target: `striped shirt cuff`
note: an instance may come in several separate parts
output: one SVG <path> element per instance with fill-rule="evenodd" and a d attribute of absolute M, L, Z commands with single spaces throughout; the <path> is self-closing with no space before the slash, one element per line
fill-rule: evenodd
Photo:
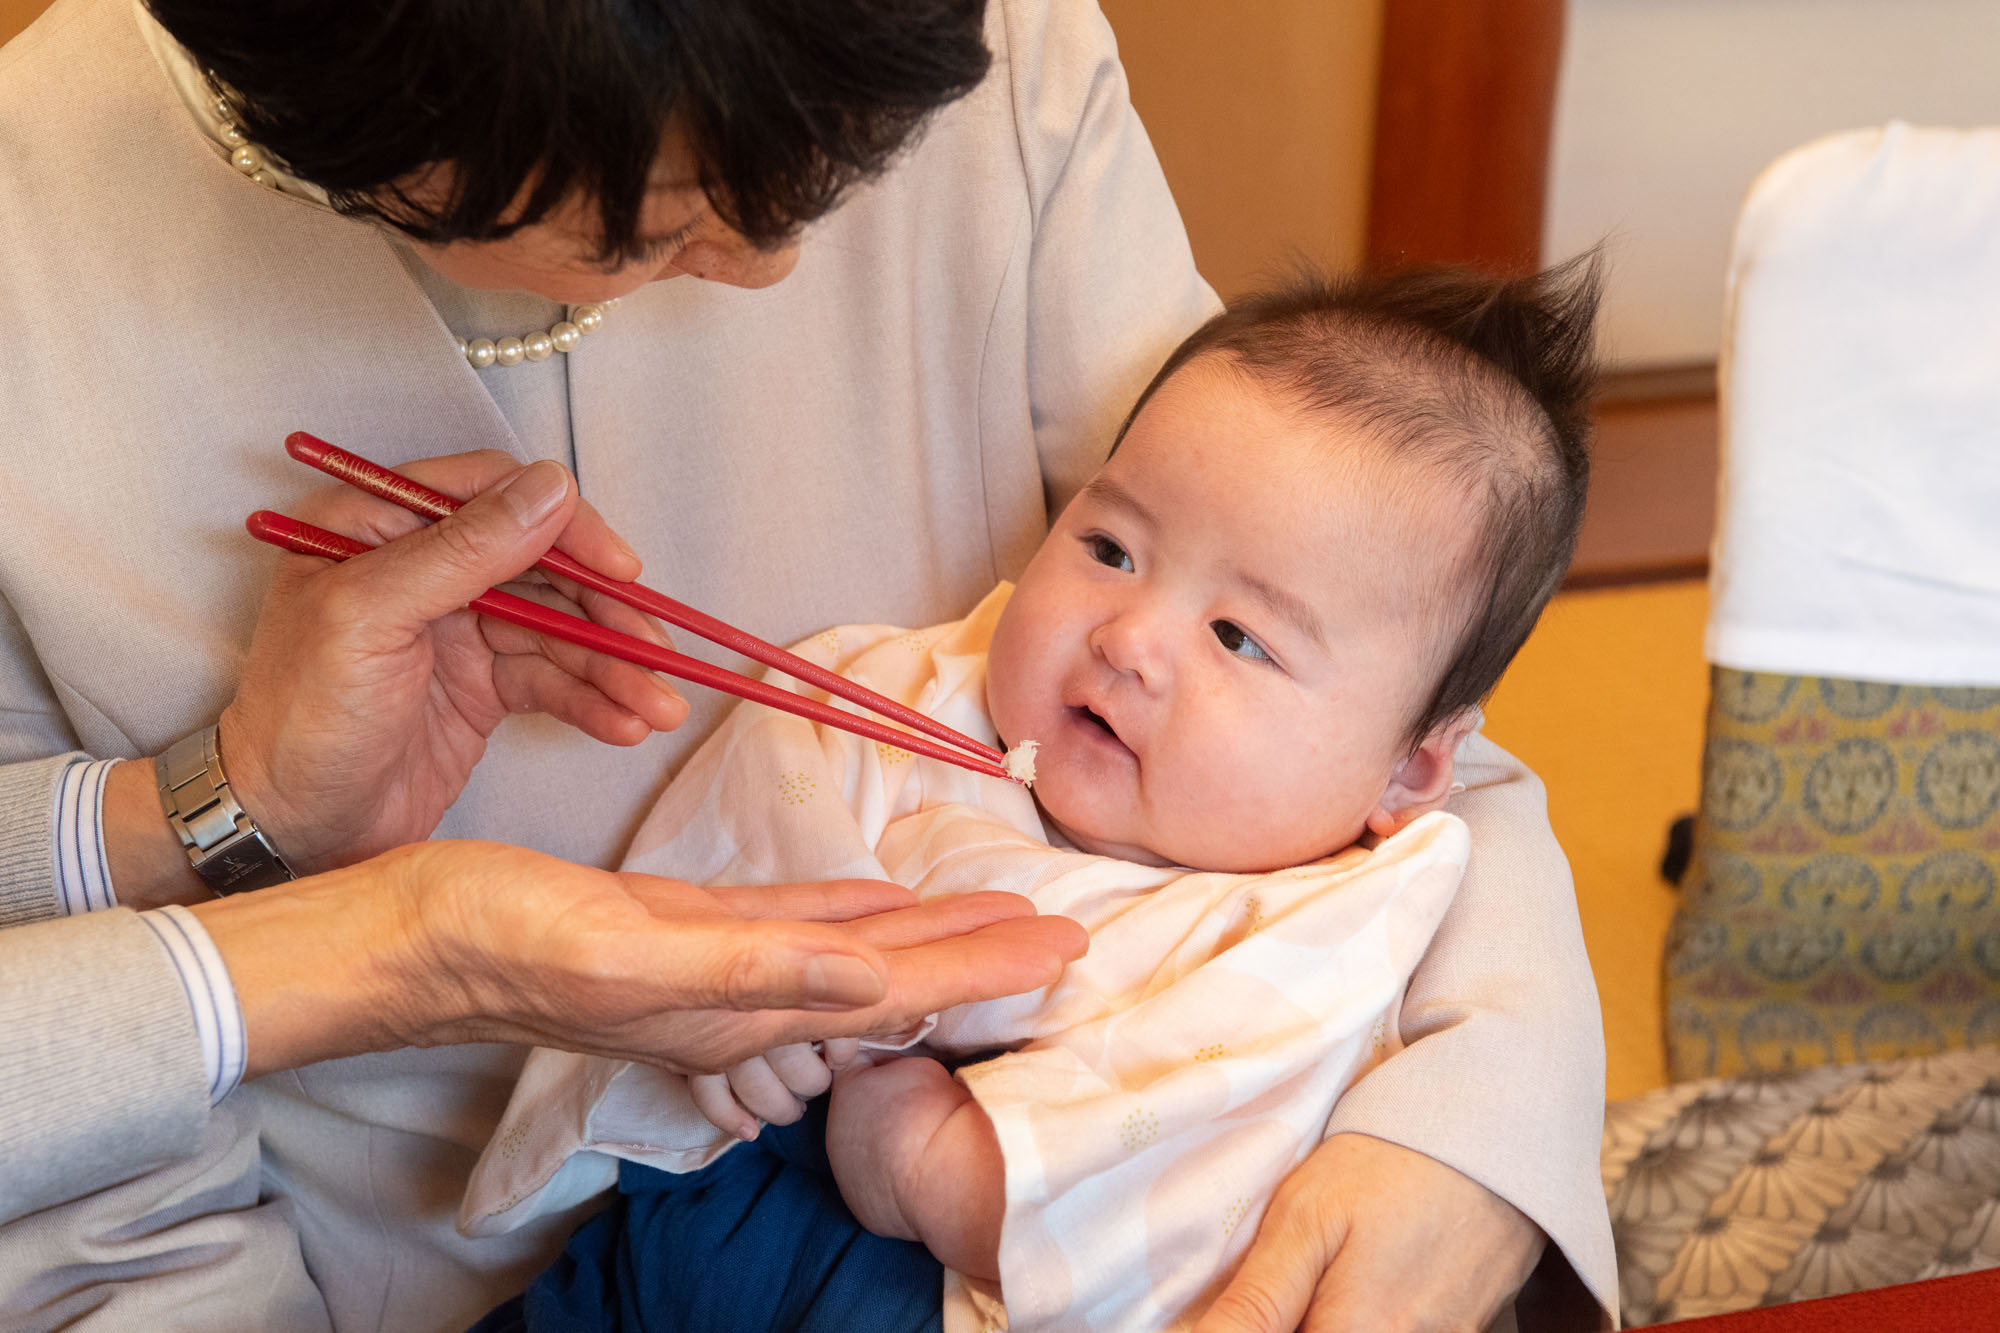
<path fill-rule="evenodd" d="M 61 912 L 66 916 L 104 910 L 118 905 L 107 871 L 102 832 L 103 794 L 108 773 L 117 760 L 72 762 L 63 772 L 56 788 L 54 830 L 57 898 Z"/>
<path fill-rule="evenodd" d="M 247 1054 L 244 1020 L 238 999 L 224 961 L 194 914 L 182 906 L 171 905 L 139 914 L 139 919 L 150 927 L 167 950 L 187 994 L 208 1077 L 210 1104 L 219 1102 L 242 1081 Z"/>

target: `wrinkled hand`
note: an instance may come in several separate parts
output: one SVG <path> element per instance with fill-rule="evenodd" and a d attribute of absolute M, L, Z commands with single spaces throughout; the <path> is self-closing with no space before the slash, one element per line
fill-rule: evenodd
<path fill-rule="evenodd" d="M 640 562 L 577 494 L 568 472 L 550 461 L 523 468 L 509 455 L 488 451 L 409 463 L 401 470 L 435 489 L 471 500 L 458 514 L 434 524 L 347 486 L 318 492 L 296 510 L 299 518 L 385 548 L 339 564 L 297 555 L 281 560 L 243 667 L 236 697 L 221 717 L 221 746 L 236 795 L 301 874 L 349 863 L 428 835 L 462 789 L 495 727 L 511 712 L 545 712 L 604 742 L 629 746 L 685 720 L 686 704 L 662 679 L 636 666 L 479 617 L 463 608 L 473 596 L 524 574 L 552 543 L 615 577 L 636 577 Z M 602 595 L 534 577 L 509 590 L 662 644 L 666 636 L 648 617 Z"/>
<path fill-rule="evenodd" d="M 1036 917 L 1030 901 L 1011 894 L 981 893 L 916 905 L 907 889 L 867 880 L 707 892 L 678 881 L 592 869 L 503 844 L 440 841 L 404 846 L 355 866 L 193 906 L 235 982 L 248 1034 L 250 1075 L 365 1051 L 487 1040 L 535 1044 L 658 1065 L 680 1073 L 715 1073 L 784 1044 L 894 1032 L 943 1007 L 1046 986 L 1088 945 L 1083 928 L 1062 917 Z"/>
<path fill-rule="evenodd" d="M 1012 994 L 1048 984 L 1088 945 L 1082 928 L 1062 917 L 1037 917 L 1030 901 L 1012 894 L 981 893 L 917 904 L 897 885 L 855 881 L 713 890 L 648 875 L 603 872 L 497 844 L 442 842 L 410 846 L 376 860 L 401 886 L 403 933 L 414 942 L 400 968 L 404 990 L 429 997 L 402 1036 L 409 1043 L 504 1039 L 642 1061 L 685 1073 L 715 1073 L 785 1044 L 895 1032 L 949 1005 Z"/>
<path fill-rule="evenodd" d="M 1196 1326 L 1196 1333 L 1395 1333 L 1399 1330 L 1476 1332 L 1485 1329 L 1530 1275 L 1546 1237 L 1526 1216 L 1467 1177 L 1428 1156 L 1364 1134 L 1342 1133 L 1329 1138 L 1281 1186 L 1259 1227 L 1253 1246 L 1232 1282 Z"/>
<path fill-rule="evenodd" d="M 760 1120 L 779 1125 L 795 1123 L 804 1113 L 807 1102 L 831 1088 L 835 1072 L 853 1060 L 860 1049 L 858 1038 L 836 1038 L 818 1043 L 792 1043 L 739 1063 L 722 1074 L 695 1075 L 688 1081 L 692 1101 L 709 1122 L 747 1142 L 758 1137 Z"/>

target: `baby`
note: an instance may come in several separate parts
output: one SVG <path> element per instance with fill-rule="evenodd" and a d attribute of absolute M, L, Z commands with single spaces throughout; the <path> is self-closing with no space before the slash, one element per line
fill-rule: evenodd
<path fill-rule="evenodd" d="M 637 838 L 625 868 L 719 883 L 878 875 L 931 894 L 1009 888 L 1086 925 L 1093 948 L 1049 991 L 949 1011 L 896 1042 L 785 1048 L 723 1075 L 686 1080 L 639 1066 L 537 1051 L 468 1195 L 460 1226 L 492 1233 L 620 1182 L 620 1201 L 579 1232 L 562 1262 L 480 1328 L 778 1328 L 1163 1327 L 1200 1313 L 1240 1259 L 1272 1190 L 1317 1144 L 1338 1093 L 1397 1048 L 1395 1005 L 1455 890 L 1468 853 L 1464 826 L 1444 812 L 1458 746 L 1566 569 L 1583 509 L 1595 262 L 1588 258 L 1519 282 L 1428 271 L 1330 284 L 1314 278 L 1232 305 L 1175 350 L 1133 407 L 1106 464 L 1065 510 L 1015 587 L 996 590 L 964 621 L 921 632 L 842 626 L 798 650 L 972 734 L 1040 744 L 1034 793 L 764 709 L 739 708 L 675 781 Z"/>

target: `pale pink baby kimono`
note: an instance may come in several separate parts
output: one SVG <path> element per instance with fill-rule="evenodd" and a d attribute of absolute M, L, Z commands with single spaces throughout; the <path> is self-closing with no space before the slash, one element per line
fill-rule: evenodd
<path fill-rule="evenodd" d="M 1463 876 L 1469 843 L 1463 822 L 1442 812 L 1425 815 L 1372 851 L 1358 847 L 1306 866 L 1253 875 L 1161 869 L 1051 846 L 1027 790 L 765 708 L 743 704 L 695 755 L 641 827 L 623 867 L 702 883 L 739 884 L 854 876 L 893 879 L 926 896 L 990 889 L 1017 891 L 1090 930 L 1091 950 L 1046 991 L 948 1010 L 893 1045 L 954 1059 L 1005 1052 L 958 1070 L 993 1121 L 1006 1159 L 1006 1204 L 999 1287 L 947 1274 L 943 1295 L 946 1333 L 993 1328 L 1151 1329 L 1191 1324 L 1237 1265 L 1275 1188 L 1321 1139 L 1336 1096 L 1397 1046 L 1396 1003 Z M 736 1141 L 696 1112 L 683 1079 L 646 1066 L 538 1049 L 474 1175 L 459 1220 L 468 1235 L 496 1234 L 611 1185 L 619 1157 L 678 1172 L 702 1167 Z M 984 705 L 985 648 L 1011 587 L 1003 584 L 963 621 L 916 632 L 872 626 L 830 629 L 795 650 L 980 739 L 994 738 Z"/>

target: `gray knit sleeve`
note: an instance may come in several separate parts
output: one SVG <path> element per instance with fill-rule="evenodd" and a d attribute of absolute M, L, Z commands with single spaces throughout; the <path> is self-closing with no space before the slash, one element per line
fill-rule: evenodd
<path fill-rule="evenodd" d="M 209 1112 L 209 1089 L 187 994 L 168 953 L 136 913 L 123 908 L 0 929 L 0 1223 L 91 1192 L 195 1150 Z"/>
<path fill-rule="evenodd" d="M 0 766 L 0 928 L 61 916 L 56 880 L 54 849 L 55 794 L 63 771 L 72 763 L 88 757 L 72 753 Z"/>

